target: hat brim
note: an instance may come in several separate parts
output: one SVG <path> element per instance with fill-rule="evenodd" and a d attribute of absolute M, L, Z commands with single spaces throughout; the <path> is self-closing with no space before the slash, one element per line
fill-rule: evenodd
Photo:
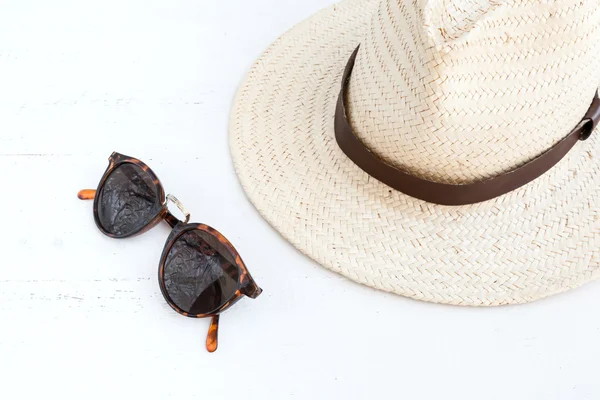
<path fill-rule="evenodd" d="M 276 41 L 257 61 L 239 90 L 231 116 L 230 143 L 233 160 L 240 180 L 249 198 L 266 220 L 297 248 L 324 266 L 362 284 L 419 300 L 462 305 L 499 305 L 529 302 L 576 287 L 600 277 L 600 182 L 599 147 L 595 135 L 584 144 L 576 146 L 557 166 L 537 180 L 507 195 L 476 205 L 453 207 L 435 205 L 409 197 L 368 176 L 342 153 L 334 138 L 334 113 L 343 71 L 350 55 L 360 43 L 379 0 L 347 0 L 322 11 L 297 26 Z"/>

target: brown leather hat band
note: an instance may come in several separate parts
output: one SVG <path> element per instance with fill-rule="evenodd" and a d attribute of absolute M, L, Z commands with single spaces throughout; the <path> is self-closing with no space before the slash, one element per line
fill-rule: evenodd
<path fill-rule="evenodd" d="M 354 133 L 348 119 L 346 111 L 346 89 L 355 61 L 358 51 L 358 47 L 352 55 L 345 70 L 342 83 L 342 87 L 338 100 L 335 118 L 335 133 L 338 144 L 345 154 L 358 166 L 371 176 L 393 188 L 408 195 L 425 201 L 442 205 L 459 205 L 474 204 L 492 199 L 512 191 L 536 179 L 552 168 L 573 148 L 578 141 L 588 139 L 600 121 L 600 100 L 597 92 L 590 108 L 578 126 L 565 138 L 546 152 L 524 165 L 514 170 L 492 178 L 470 184 L 458 185 L 446 184 L 425 180 L 409 174 L 388 164 L 380 159 L 367 148 Z"/>

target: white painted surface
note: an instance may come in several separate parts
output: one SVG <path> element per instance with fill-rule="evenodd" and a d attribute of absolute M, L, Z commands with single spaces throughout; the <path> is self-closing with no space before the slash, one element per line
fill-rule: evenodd
<path fill-rule="evenodd" d="M 600 357 L 600 283 L 591 283 L 584 288 L 530 305 L 491 309 L 471 309 L 425 304 L 363 288 L 321 268 L 295 250 L 259 217 L 240 189 L 229 158 L 227 140 L 228 112 L 237 86 L 252 61 L 277 35 L 332 1 L 323 0 L 133 1 L 0 0 L 0 207 L 3 211 L 0 233 L 0 399 L 288 399 L 597 399 L 600 395 L 599 361 Z M 165 224 L 138 238 L 118 242 L 102 236 L 93 225 L 91 203 L 75 199 L 79 188 L 95 187 L 113 150 L 141 158 L 156 171 L 169 192 L 176 194 L 192 212 L 193 220 L 208 223 L 223 232 L 237 247 L 265 292 L 257 301 L 245 300 L 222 316 L 219 352 L 209 355 L 203 347 L 209 321 L 187 319 L 171 311 L 161 296 L 156 279 L 158 259 L 169 230 Z"/>

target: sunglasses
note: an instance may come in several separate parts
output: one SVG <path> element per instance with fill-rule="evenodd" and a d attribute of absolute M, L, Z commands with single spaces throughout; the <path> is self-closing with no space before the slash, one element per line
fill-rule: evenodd
<path fill-rule="evenodd" d="M 83 190 L 78 193 L 79 200 L 94 200 L 93 210 L 95 223 L 102 233 L 112 238 L 127 238 L 146 232 L 163 220 L 172 228 L 161 256 L 158 277 L 161 291 L 167 303 L 179 314 L 193 318 L 212 318 L 206 342 L 208 352 L 215 352 L 218 346 L 219 315 L 245 296 L 255 299 L 263 292 L 252 278 L 240 256 L 233 246 L 221 233 L 204 224 L 189 223 L 190 215 L 180 202 L 172 195 L 165 196 L 165 192 L 158 178 L 150 168 L 141 161 L 115 152 L 109 158 L 109 165 L 96 190 Z M 168 209 L 168 202 L 175 204 L 185 216 L 185 221 L 180 221 Z"/>

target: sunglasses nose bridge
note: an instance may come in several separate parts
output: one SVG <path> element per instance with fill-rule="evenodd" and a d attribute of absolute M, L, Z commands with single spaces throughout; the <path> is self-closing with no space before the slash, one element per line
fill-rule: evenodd
<path fill-rule="evenodd" d="M 176 205 L 179 210 L 183 213 L 185 217 L 185 221 L 184 222 L 185 224 L 189 223 L 191 215 L 190 213 L 178 199 L 174 196 L 170 194 L 168 194 L 163 205 L 167 207 L 168 210 L 168 203 L 171 202 Z"/>

